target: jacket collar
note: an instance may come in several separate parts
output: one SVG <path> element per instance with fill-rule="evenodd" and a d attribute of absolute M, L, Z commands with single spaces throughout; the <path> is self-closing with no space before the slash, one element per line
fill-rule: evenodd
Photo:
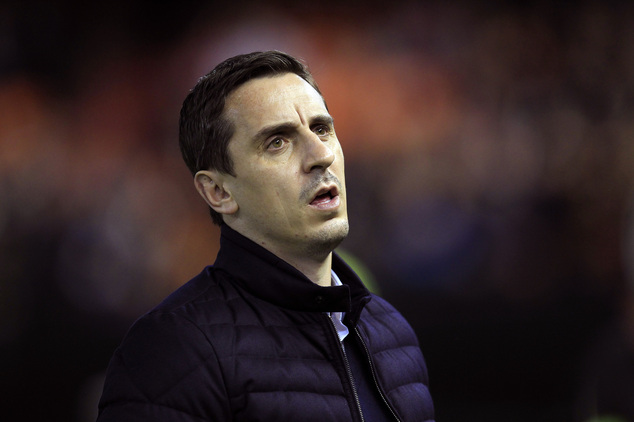
<path fill-rule="evenodd" d="M 346 312 L 346 319 L 355 325 L 363 306 L 370 300 L 370 294 L 353 270 L 337 255 L 333 253 L 333 269 L 343 284 L 342 286 L 323 287 L 315 284 L 294 267 L 275 255 L 229 227 L 224 223 L 221 228 L 220 249 L 214 265 L 214 270 L 227 272 L 238 285 L 263 300 L 284 308 L 300 311 L 325 312 Z"/>

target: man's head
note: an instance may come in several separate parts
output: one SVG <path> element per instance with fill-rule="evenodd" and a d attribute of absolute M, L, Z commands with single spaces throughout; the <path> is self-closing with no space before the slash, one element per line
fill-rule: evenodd
<path fill-rule="evenodd" d="M 304 64 L 290 55 L 276 51 L 267 51 L 240 55 L 227 59 L 201 78 L 186 98 L 181 109 L 179 129 L 179 142 L 182 156 L 192 175 L 201 170 L 215 170 L 235 176 L 233 162 L 228 152 L 228 144 L 235 131 L 234 124 L 224 116 L 226 99 L 234 90 L 251 79 L 288 73 L 296 74 L 305 80 L 318 92 L 320 91 L 312 76 Z M 223 221 L 223 217 L 212 209 L 210 211 L 214 223 L 220 225 Z"/>
<path fill-rule="evenodd" d="M 347 235 L 348 229 L 343 154 L 334 130 L 333 122 L 322 96 L 308 71 L 299 61 L 283 53 L 265 52 L 240 56 L 227 60 L 199 81 L 185 101 L 181 112 L 180 143 L 184 159 L 194 175 L 196 188 L 210 207 L 216 223 L 224 222 L 244 235 L 284 258 L 293 253 L 324 257 Z"/>

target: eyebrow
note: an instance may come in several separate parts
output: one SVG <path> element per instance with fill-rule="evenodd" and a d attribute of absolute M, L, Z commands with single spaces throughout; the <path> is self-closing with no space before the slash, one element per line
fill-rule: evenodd
<path fill-rule="evenodd" d="M 261 129 L 254 135 L 252 139 L 257 142 L 270 136 L 277 133 L 285 133 L 290 132 L 296 129 L 298 125 L 294 123 L 289 122 L 287 123 L 278 123 L 266 126 Z M 322 114 L 311 117 L 310 127 L 316 124 L 325 124 L 333 126 L 334 125 L 334 121 L 333 117 L 327 114 Z"/>
<path fill-rule="evenodd" d="M 266 126 L 261 129 L 253 136 L 253 141 L 258 142 L 269 137 L 270 136 L 277 133 L 285 133 L 293 130 L 298 126 L 293 123 L 282 123 L 278 124 L 274 124 Z"/>
<path fill-rule="evenodd" d="M 326 124 L 332 126 L 334 126 L 334 118 L 328 114 L 320 114 L 322 115 L 313 116 L 311 125 L 318 124 Z"/>

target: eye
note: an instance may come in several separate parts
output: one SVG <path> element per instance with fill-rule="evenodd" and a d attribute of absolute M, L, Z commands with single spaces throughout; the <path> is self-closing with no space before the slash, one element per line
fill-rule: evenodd
<path fill-rule="evenodd" d="M 284 141 L 283 139 L 278 137 L 279 138 L 274 138 L 268 145 L 268 149 L 278 149 L 284 146 Z"/>
<path fill-rule="evenodd" d="M 330 129 L 328 126 L 324 125 L 318 125 L 312 130 L 319 136 L 326 136 L 330 134 Z"/>

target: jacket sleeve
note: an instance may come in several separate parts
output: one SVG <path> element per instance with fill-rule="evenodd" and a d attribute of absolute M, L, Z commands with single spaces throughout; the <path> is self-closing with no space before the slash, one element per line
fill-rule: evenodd
<path fill-rule="evenodd" d="M 98 422 L 168 421 L 173 422 L 231 421 L 229 403 L 221 370 L 211 343 L 196 325 L 182 317 L 168 312 L 162 313 L 156 312 L 144 316 L 134 324 L 115 353 L 109 365 L 99 406 Z"/>

